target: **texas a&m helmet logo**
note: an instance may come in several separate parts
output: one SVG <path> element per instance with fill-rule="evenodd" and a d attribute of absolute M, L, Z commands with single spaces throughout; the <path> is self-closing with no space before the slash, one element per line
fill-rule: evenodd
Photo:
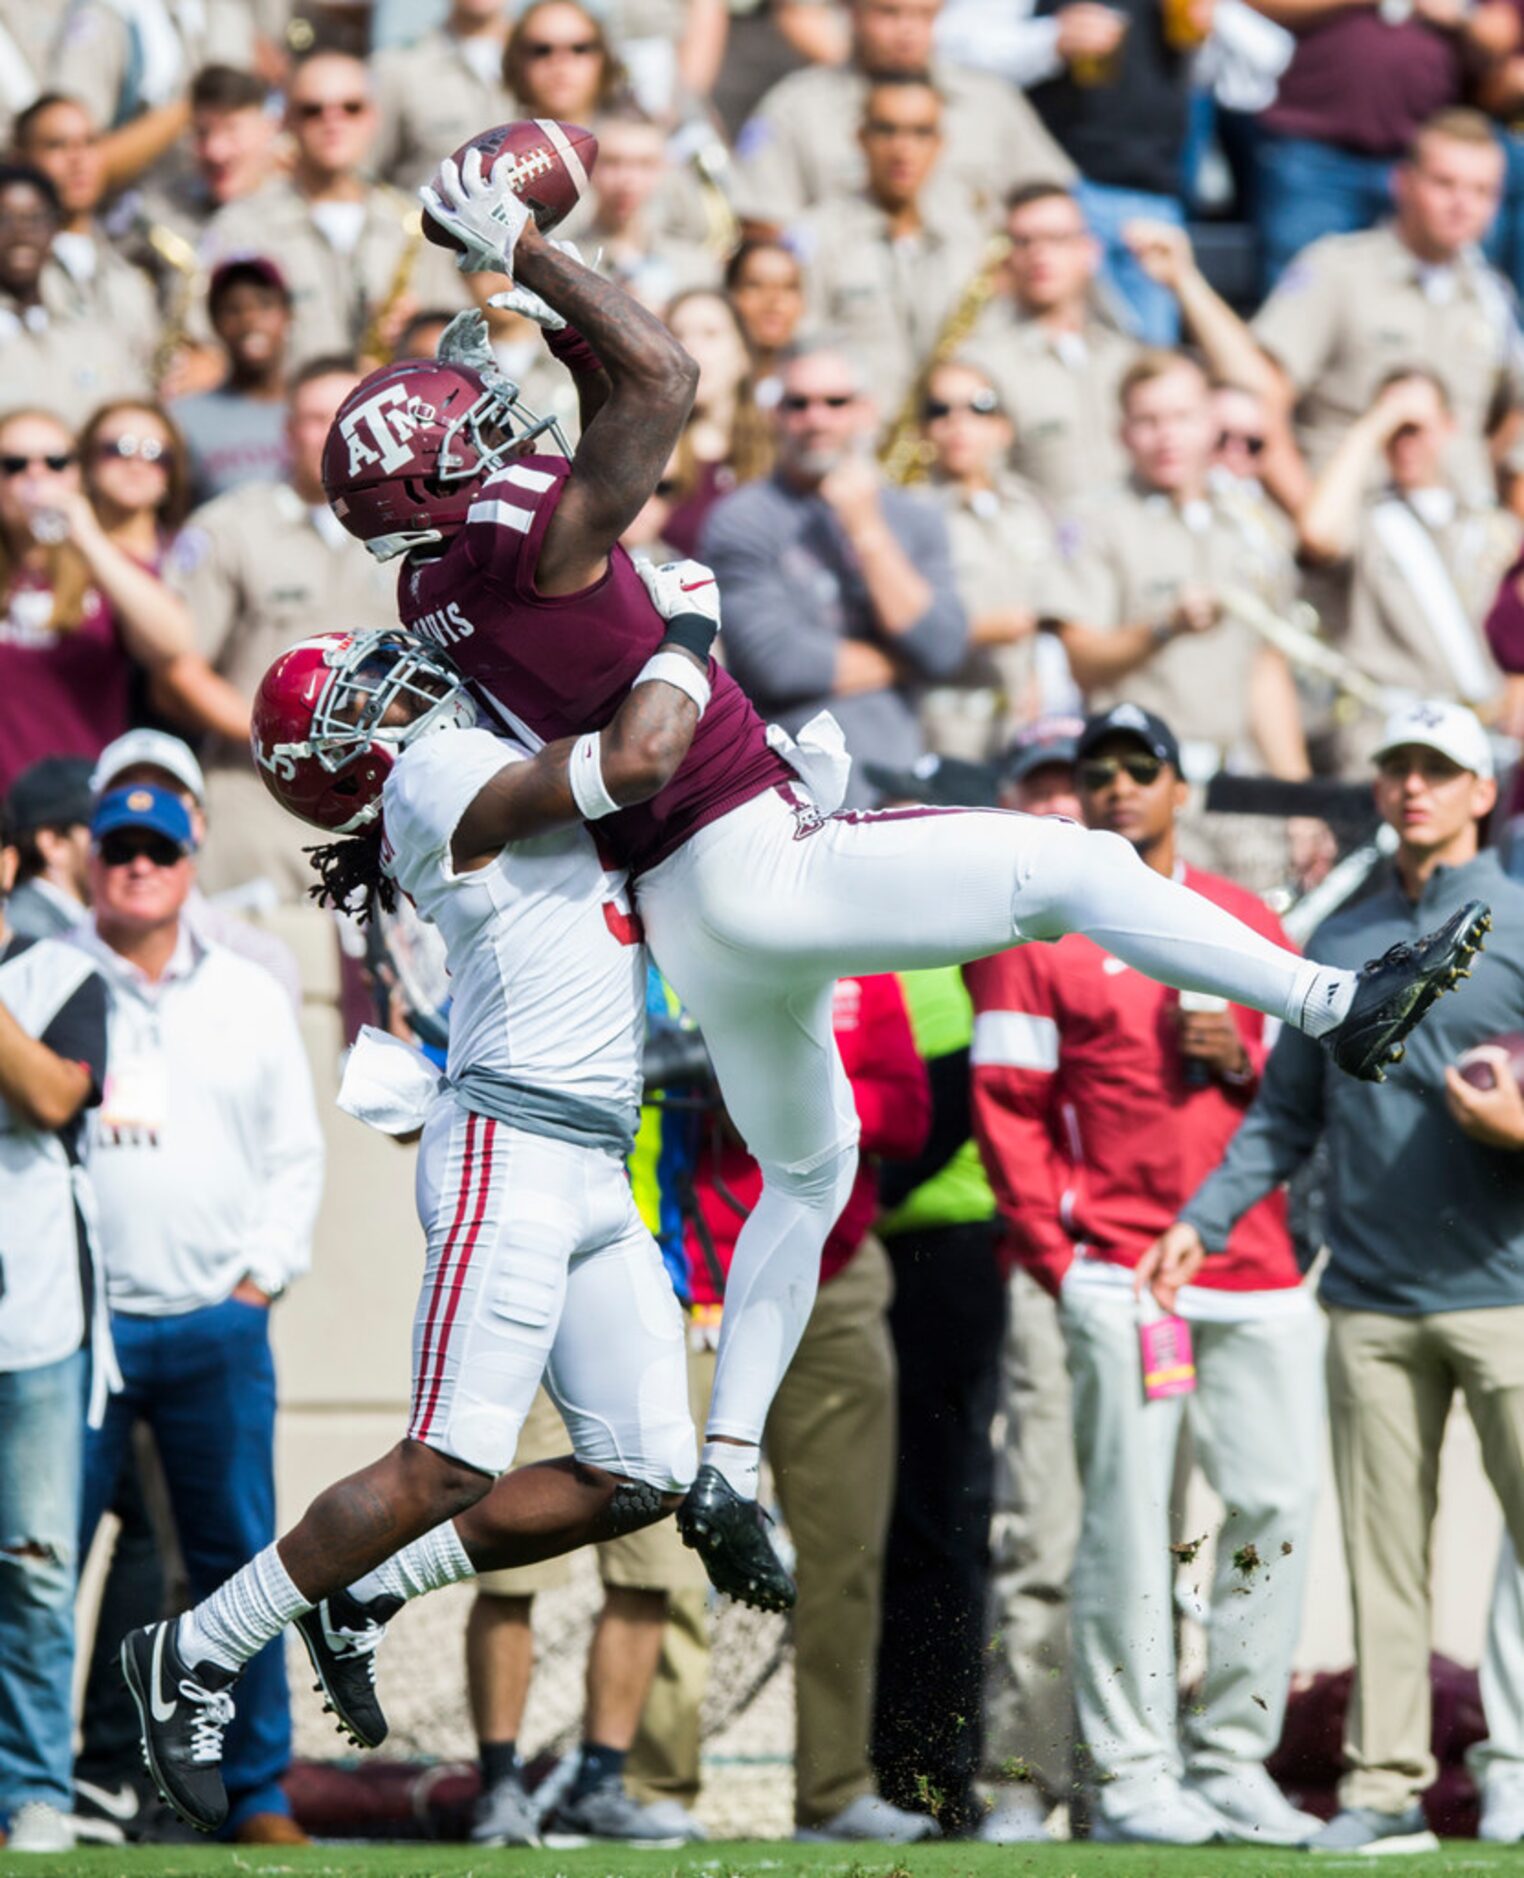
<path fill-rule="evenodd" d="M 437 420 L 436 409 L 408 391 L 406 384 L 394 383 L 382 386 L 362 402 L 342 412 L 338 424 L 349 454 L 348 467 L 350 476 L 357 476 L 366 468 L 375 465 L 389 473 L 406 467 L 413 455 L 413 441 L 420 431 Z"/>

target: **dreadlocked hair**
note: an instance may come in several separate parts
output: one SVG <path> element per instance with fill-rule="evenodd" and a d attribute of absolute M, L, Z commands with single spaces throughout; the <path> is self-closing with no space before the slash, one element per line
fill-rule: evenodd
<path fill-rule="evenodd" d="M 389 914 L 396 910 L 397 892 L 394 881 L 383 871 L 381 863 L 382 828 L 378 819 L 363 831 L 333 843 L 304 848 L 321 879 L 307 890 L 318 905 L 349 913 L 362 925 L 371 921 L 378 909 Z"/>

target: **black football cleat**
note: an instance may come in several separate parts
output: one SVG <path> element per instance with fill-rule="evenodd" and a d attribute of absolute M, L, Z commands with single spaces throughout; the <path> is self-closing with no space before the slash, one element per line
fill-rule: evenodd
<path fill-rule="evenodd" d="M 294 1621 L 318 1679 L 314 1689 L 324 1697 L 324 1712 L 335 1714 L 339 1732 L 348 1736 L 359 1748 L 374 1749 L 384 1741 L 389 1731 L 375 1688 L 376 1652 L 384 1636 L 386 1623 L 401 1608 L 402 1600 L 384 1596 L 363 1604 L 345 1592 L 338 1592 Z"/>
<path fill-rule="evenodd" d="M 227 1820 L 228 1802 L 221 1774 L 224 1735 L 236 1712 L 230 1691 L 238 1675 L 205 1662 L 192 1667 L 181 1656 L 176 1643 L 177 1618 L 129 1631 L 120 1649 L 122 1671 L 139 1716 L 144 1763 L 164 1800 L 189 1824 L 206 1833 L 215 1832 Z"/>
<path fill-rule="evenodd" d="M 1385 1066 L 1402 1060 L 1405 1038 L 1441 995 L 1469 974 L 1468 963 L 1481 950 L 1492 923 L 1490 909 L 1481 902 L 1470 902 L 1430 935 L 1392 946 L 1380 959 L 1369 962 L 1359 974 L 1351 1008 L 1339 1025 L 1321 1039 L 1339 1067 L 1358 1079 L 1379 1082 L 1385 1080 Z"/>
<path fill-rule="evenodd" d="M 797 1595 L 795 1583 L 775 1551 L 768 1533 L 769 1518 L 756 1501 L 740 1497 L 713 1465 L 703 1465 L 674 1517 L 684 1543 L 699 1553 L 710 1581 L 719 1591 L 762 1611 L 783 1611 L 794 1607 Z"/>

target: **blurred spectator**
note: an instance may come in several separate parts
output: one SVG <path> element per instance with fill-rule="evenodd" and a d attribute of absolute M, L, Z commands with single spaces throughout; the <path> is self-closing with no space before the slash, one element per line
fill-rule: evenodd
<path fill-rule="evenodd" d="M 254 772 L 248 744 L 248 711 L 259 680 L 277 653 L 305 634 L 332 629 L 336 621 L 354 629 L 396 625 L 394 580 L 332 516 L 319 474 L 323 447 L 337 409 L 357 380 L 347 361 L 318 359 L 296 374 L 287 421 L 290 481 L 243 484 L 194 512 L 167 559 L 166 580 L 183 595 L 195 622 L 199 661 L 176 666 L 161 682 L 162 703 L 191 727 L 206 734 L 207 803 L 213 836 L 200 871 L 203 884 L 214 893 L 265 880 L 281 899 L 302 901 L 310 880 L 301 828 L 273 801 Z"/>
<path fill-rule="evenodd" d="M 994 755 L 1017 728 L 1046 709 L 1073 703 L 1075 695 L 1056 628 L 1075 615 L 1076 600 L 1051 516 L 1034 489 L 1006 468 L 1013 431 L 991 378 L 973 364 L 956 360 L 933 367 L 926 378 L 921 410 L 924 439 L 931 452 L 929 491 L 946 509 L 955 583 L 969 621 L 970 657 L 953 684 L 935 686 L 922 694 L 920 717 L 930 750 L 977 761 Z M 1039 621 L 1047 621 L 1048 634 L 1039 639 Z"/>
<path fill-rule="evenodd" d="M 1463 1051 L 1524 1025 L 1518 941 L 1524 893 L 1479 846 L 1479 828 L 1497 801 L 1490 745 L 1477 719 L 1462 706 L 1428 701 L 1393 715 L 1376 758 L 1376 807 L 1399 837 L 1393 868 L 1377 891 L 1332 915 L 1310 938 L 1308 956 L 1326 963 L 1364 961 L 1416 936 L 1479 895 L 1493 908 L 1494 930 L 1463 997 L 1438 1004 L 1382 1087 L 1337 1076 L 1288 1029 L 1276 1043 L 1256 1102 L 1223 1161 L 1147 1255 L 1148 1275 L 1164 1308 L 1209 1258 L 1209 1273 L 1237 1219 L 1301 1165 L 1322 1137 L 1330 1150 L 1324 1238 L 1330 1254 L 1319 1287 L 1329 1324 L 1328 1389 L 1333 1451 L 1353 1612 L 1357 1685 L 1347 1710 L 1341 1812 L 1313 1843 L 1325 1852 L 1433 1851 L 1420 1800 L 1436 1776 L 1430 1735 L 1430 1552 L 1442 1437 L 1457 1390 L 1471 1413 L 1483 1462 L 1517 1549 L 1524 1545 L 1524 1445 L 1516 1359 L 1524 1329 L 1524 1192 L 1517 1155 L 1524 1146 L 1524 1104 L 1503 1052 L 1496 1053 L 1492 1089 L 1471 1089 L 1452 1067 Z"/>
<path fill-rule="evenodd" d="M 753 357 L 755 378 L 759 384 L 771 380 L 798 335 L 805 308 L 803 272 L 797 256 L 780 241 L 768 239 L 743 240 L 727 264 L 723 283 L 740 317 Z"/>
<path fill-rule="evenodd" d="M 197 245 L 212 217 L 221 209 L 258 191 L 275 173 L 280 120 L 278 101 L 269 84 L 254 72 L 223 64 L 209 64 L 198 71 L 190 87 L 189 162 L 169 177 L 155 179 L 125 205 L 134 210 L 134 230 L 153 254 L 155 238 L 163 231 Z"/>
<path fill-rule="evenodd" d="M 86 1404 L 91 1394 L 91 1328 L 101 1321 L 81 1148 L 84 1110 L 99 1102 L 106 1080 L 106 996 L 102 980 L 81 951 L 53 940 L 34 942 L 8 929 L 5 902 L 11 879 L 6 827 L 0 819 L 0 1215 L 6 1222 L 0 1313 L 0 1805 L 11 1853 L 56 1853 L 72 1848 L 74 1610 Z M 107 1386 L 108 1351 L 98 1352 L 100 1392 Z"/>
<path fill-rule="evenodd" d="M 78 459 L 69 429 L 44 411 L 20 410 L 0 418 L 0 661 L 0 790 L 41 755 L 58 753 L 93 756 L 127 726 L 133 661 L 152 673 L 190 649 L 192 628 L 185 606 L 107 536 L 81 489 Z"/>
<path fill-rule="evenodd" d="M 1310 488 L 1306 468 L 1297 449 L 1281 402 L 1256 387 L 1246 386 L 1230 377 L 1213 377 L 1212 409 L 1217 431 L 1212 467 L 1213 477 L 1229 477 L 1254 493 L 1268 496 L 1293 518 L 1300 510 Z"/>
<path fill-rule="evenodd" d="M 49 177 L 58 192 L 62 220 L 54 239 L 43 283 L 44 302 L 59 315 L 113 329 L 128 345 L 145 387 L 153 382 L 161 334 L 160 311 L 150 277 L 119 254 L 97 217 L 107 184 L 99 127 L 82 104 L 61 92 L 45 93 L 17 118 L 12 137 L 17 156 Z"/>
<path fill-rule="evenodd" d="M 839 350 L 815 349 L 791 358 L 780 374 L 781 393 L 775 412 L 777 466 L 769 479 L 748 485 L 717 504 L 704 529 L 699 550 L 726 594 L 726 641 L 731 670 L 763 713 L 795 731 L 827 703 L 838 719 L 850 752 L 857 758 L 847 802 L 860 806 L 871 799 L 860 761 L 906 769 L 922 748 L 911 688 L 915 680 L 945 678 L 961 666 L 967 639 L 966 620 L 954 586 L 945 521 L 924 499 L 885 485 L 866 448 L 877 427 L 877 412 L 856 362 Z"/>
<path fill-rule="evenodd" d="M 99 407 L 81 432 L 78 445 L 86 494 L 107 537 L 146 570 L 158 573 L 171 539 L 184 522 L 190 506 L 189 460 L 185 442 L 167 412 L 156 404 L 121 400 Z"/>
<path fill-rule="evenodd" d="M 1182 225 L 1181 191 L 1190 99 L 1192 55 L 1209 36 L 1214 0 L 1173 0 L 1167 8 L 1145 0 L 1115 0 L 1106 8 L 1069 8 L 1057 0 L 1037 0 L 1033 13 L 1059 19 L 1048 70 L 1030 92 L 1033 107 L 1080 172 L 1075 195 L 1102 253 L 1102 273 L 1126 308 L 1131 329 L 1148 345 L 1171 345 L 1179 336 L 1179 312 L 1174 299 L 1141 269 L 1123 237 L 1127 223 L 1142 218 Z"/>
<path fill-rule="evenodd" d="M 862 1159 L 855 1185 L 822 1253 L 820 1291 L 796 1353 L 774 1400 L 763 1436 L 778 1499 L 797 1553 L 798 1601 L 795 1611 L 795 1810 L 799 1839 L 910 1842 L 938 1835 L 932 1820 L 876 1796 L 868 1756 L 884 1548 L 894 1477 L 894 1355 L 885 1318 L 892 1290 L 884 1247 L 869 1231 L 876 1209 L 877 1156 L 913 1156 L 925 1142 L 931 1112 L 926 1070 L 917 1055 L 899 985 L 891 975 L 840 979 L 833 998 L 834 1029 L 862 1124 Z M 760 1195 L 761 1173 L 727 1124 L 718 1122 L 694 1169 L 694 1211 L 685 1225 L 690 1287 L 697 1311 L 720 1304 L 739 1227 Z"/>
<path fill-rule="evenodd" d="M 1449 450 L 1455 427 L 1441 379 L 1428 369 L 1415 369 L 1388 381 L 1367 413 L 1346 434 L 1313 487 L 1299 520 L 1301 551 L 1308 560 L 1347 566 L 1351 581 L 1343 648 L 1364 673 L 1396 694 L 1447 698 L 1469 704 L 1486 719 L 1502 718 L 1505 681 L 1486 644 L 1482 625 L 1502 575 L 1519 550 L 1522 525 L 1499 505 L 1466 500 L 1449 471 Z M 1341 769 L 1363 775 L 1382 730 L 1369 715 L 1344 728 L 1340 741 Z"/>
<path fill-rule="evenodd" d="M 22 389 L 69 424 L 79 424 L 103 397 L 146 393 L 147 381 L 125 337 L 111 325 L 61 312 L 47 305 L 43 286 L 52 246 L 63 222 L 58 192 L 50 179 L 30 165 L 0 163 L 0 366 L 10 387 Z"/>
<path fill-rule="evenodd" d="M 720 269 L 716 257 L 698 243 L 667 231 L 659 218 L 659 198 L 671 173 L 663 131 L 633 105 L 626 105 L 598 119 L 599 155 L 590 190 L 590 216 L 575 225 L 576 239 L 586 247 L 590 266 L 623 286 L 654 311 L 688 288 L 717 284 Z M 573 12 L 563 0 L 553 0 L 553 6 L 536 11 Z"/>
<path fill-rule="evenodd" d="M 55 8 L 37 6 L 30 0 L 0 0 L 0 148 L 8 147 L 13 119 L 40 94 L 51 39 L 57 23 Z"/>
<path fill-rule="evenodd" d="M 144 0 L 126 10 L 106 0 L 71 0 L 52 48 L 47 78 L 50 87 L 76 96 L 106 133 L 105 150 L 110 183 L 117 188 L 141 175 L 173 149 L 189 123 L 191 77 L 200 67 L 213 62 L 246 69 L 254 65 L 254 28 L 251 8 L 241 0 Z"/>
<path fill-rule="evenodd" d="M 1261 603 L 1283 609 L 1295 594 L 1295 569 L 1277 514 L 1239 486 L 1215 484 L 1209 474 L 1215 441 L 1209 388 L 1200 367 L 1182 353 L 1144 352 L 1127 372 L 1121 387 L 1122 436 L 1134 470 L 1129 486 L 1098 496 L 1079 510 L 1067 534 L 1082 626 L 1071 628 L 1064 641 L 1077 681 L 1098 710 L 1127 698 L 1167 719 L 1180 735 L 1186 780 L 1201 785 L 1227 763 L 1258 765 L 1276 777 L 1303 778 L 1308 770 L 1296 690 L 1282 653 L 1259 638 L 1225 603 L 1235 588 L 1247 588 Z"/>
<path fill-rule="evenodd" d="M 1035 182 L 1008 197 L 1004 229 L 1012 246 L 1002 284 L 977 325 L 973 345 L 991 373 L 1016 432 L 1012 464 L 1056 509 L 1067 510 L 1079 496 L 1122 479 L 1127 463 L 1119 441 L 1117 390 L 1139 347 L 1101 316 L 1095 288 L 1102 255 L 1071 189 L 1059 182 Z"/>
<path fill-rule="evenodd" d="M 787 239 L 803 262 L 812 325 L 836 335 L 861 364 L 887 417 L 901 408 L 948 319 L 986 263 L 986 231 L 941 174 L 944 110 L 940 95 L 925 78 L 908 75 L 871 80 L 864 94 L 859 132 L 867 172 L 864 186 L 825 195 L 789 229 Z"/>
<path fill-rule="evenodd" d="M 113 1073 L 91 1136 L 102 1258 L 123 1385 L 87 1444 L 81 1542 L 84 1551 L 115 1488 L 133 1420 L 149 1420 L 161 1458 L 193 1594 L 200 1597 L 274 1540 L 274 1380 L 268 1307 L 305 1268 L 322 1185 L 323 1147 L 305 1052 L 289 1002 L 266 971 L 194 936 L 180 916 L 194 879 L 191 817 L 175 794 L 141 784 L 106 793 L 92 820 L 94 930 L 81 942 L 108 982 Z M 279 1782 L 289 1759 L 289 1716 L 283 1657 L 269 1650 L 248 1667 L 225 1746 L 232 1836 L 252 1843 L 300 1840 Z"/>
<path fill-rule="evenodd" d="M 573 0 L 537 0 L 517 15 L 507 41 L 502 75 L 522 117 L 543 117 L 590 125 L 619 102 L 626 86 L 626 74 L 611 46 L 600 16 Z"/>
<path fill-rule="evenodd" d="M 289 289 L 292 307 L 288 365 L 294 369 L 316 357 L 367 347 L 385 355 L 417 304 L 460 306 L 467 299 L 451 255 L 421 238 L 416 204 L 392 189 L 364 178 L 378 124 L 370 75 L 364 63 L 345 54 L 317 52 L 302 60 L 290 78 L 286 122 L 296 149 L 292 172 L 217 211 L 205 233 L 206 253 L 214 263 L 253 252 L 274 261 Z"/>
<path fill-rule="evenodd" d="M 22 938 L 39 939 L 67 935 L 87 917 L 89 881 L 89 823 L 92 811 L 91 766 L 88 758 L 51 756 L 41 758 L 14 779 L 2 808 L 7 837 L 15 852 L 15 873 L 5 914 L 12 931 Z"/>
<path fill-rule="evenodd" d="M 1362 233 L 1332 235 L 1300 253 L 1253 321 L 1254 336 L 1278 369 L 1282 400 L 1294 404 L 1296 435 L 1313 474 L 1319 474 L 1349 427 L 1369 409 L 1383 380 L 1400 368 L 1422 361 L 1443 380 L 1456 424 L 1454 469 L 1468 497 L 1489 500 L 1494 479 L 1485 444 L 1500 405 L 1516 406 L 1524 395 L 1517 328 L 1507 288 L 1475 249 L 1497 209 L 1505 163 L 1490 124 L 1475 112 L 1452 110 L 1424 125 L 1394 175 L 1395 220 Z M 1372 33 L 1410 31 L 1370 19 Z"/>
<path fill-rule="evenodd" d="M 1321 1326 L 1294 1259 L 1281 1194 L 1266 1197 L 1237 1230 L 1223 1264 L 1177 1301 L 1195 1348 L 1194 1388 L 1157 1387 L 1148 1327 L 1164 1315 L 1139 1311 L 1131 1275 L 1159 1228 L 1220 1157 L 1252 1098 L 1267 1051 L 1260 1014 L 1178 994 L 1123 971 L 1092 940 L 1074 936 L 1050 947 L 1021 947 L 965 968 L 974 1001 L 974 1120 L 1014 1256 L 1057 1301 L 1069 1366 L 1084 1514 L 1071 1586 L 1072 1662 L 1080 1732 L 1088 1748 L 1092 1838 L 1108 1842 L 1301 1844 L 1318 1824 L 1286 1803 L 1262 1764 L 1279 1739 L 1301 1606 L 1322 1435 Z M 1129 840 L 1149 866 L 1228 908 L 1274 942 L 1287 943 L 1274 917 L 1245 889 L 1182 865 L 1174 823 L 1188 796 L 1175 737 L 1163 720 L 1125 704 L 1086 723 L 1076 761 L 1085 822 Z M 1184 1421 L 1208 1479 L 1230 1511 L 1218 1538 L 1205 1679 L 1187 1717 L 1177 1715 L 1169 1509 L 1175 1454 Z"/>
<path fill-rule="evenodd" d="M 679 296 L 666 308 L 666 324 L 700 368 L 692 413 L 680 439 L 673 465 L 672 504 L 662 528 L 663 539 L 682 556 L 695 555 L 702 524 L 717 501 L 740 485 L 766 474 L 772 461 L 772 426 L 756 404 L 749 353 L 739 317 L 731 301 L 718 290 L 695 289 Z"/>
<path fill-rule="evenodd" d="M 941 64 L 933 58 L 933 36 L 940 0 L 851 0 L 852 52 L 846 65 L 814 65 L 785 78 L 768 92 L 737 138 L 737 210 L 752 232 L 787 228 L 807 209 L 828 198 L 848 196 L 863 185 L 866 164 L 858 135 L 869 77 L 930 76 L 944 102 L 947 143 L 943 161 L 944 179 L 983 224 L 992 225 L 1008 192 L 1039 177 L 1067 178 L 1073 170 L 1020 93 L 991 76 Z"/>
<path fill-rule="evenodd" d="M 1460 103 L 1465 67 L 1498 50 L 1509 51 L 1518 31 L 1514 8 L 1503 0 L 1458 7 L 1445 0 L 1418 0 L 1410 7 L 1347 6 L 1340 0 L 1269 0 L 1262 10 L 1296 34 L 1296 51 L 1279 79 L 1276 100 L 1261 115 L 1257 150 L 1255 200 L 1264 286 L 1273 287 L 1294 256 L 1321 238 L 1368 229 L 1387 215 L 1394 165 L 1411 149 L 1426 121 Z M 1468 240 L 1479 240 L 1491 211 Z M 1419 254 L 1431 264 L 1451 257 Z"/>
<path fill-rule="evenodd" d="M 706 111 L 727 49 L 731 9 L 725 0 L 614 0 L 607 13 L 608 28 L 628 74 L 630 88 L 641 106 L 664 123 L 670 123 L 684 111 Z"/>
<path fill-rule="evenodd" d="M 186 440 L 195 500 L 205 502 L 247 482 L 279 480 L 287 471 L 286 411 L 287 401 L 286 363 L 292 312 L 290 292 L 277 266 L 265 257 L 254 255 L 226 260 L 213 270 L 207 297 L 212 328 L 227 357 L 227 376 L 218 388 L 174 400 L 170 413 Z"/>
<path fill-rule="evenodd" d="M 399 336 L 396 356 L 400 359 L 432 358 L 436 355 L 438 342 L 454 314 L 441 309 L 426 309 L 413 316 Z"/>
<path fill-rule="evenodd" d="M 508 34 L 506 0 L 452 0 L 445 21 L 409 44 L 377 50 L 371 61 L 381 128 L 371 156 L 375 175 L 407 193 L 428 180 L 441 159 L 483 129 L 518 116 L 503 73 L 503 56 Z"/>

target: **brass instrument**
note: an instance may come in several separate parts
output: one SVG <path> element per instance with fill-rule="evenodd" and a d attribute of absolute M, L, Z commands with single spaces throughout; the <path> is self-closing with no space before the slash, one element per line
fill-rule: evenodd
<path fill-rule="evenodd" d="M 1384 715 L 1395 703 L 1389 688 L 1379 683 L 1321 635 L 1317 612 L 1303 600 L 1283 614 L 1250 589 L 1230 584 L 1215 590 L 1224 614 L 1240 622 L 1282 653 L 1292 666 L 1330 683 L 1337 692 L 1341 716 L 1352 717 L 1367 709 Z"/>
<path fill-rule="evenodd" d="M 145 219 L 141 226 L 142 238 L 150 250 L 177 278 L 168 300 L 166 316 L 151 362 L 152 382 L 156 389 L 164 380 L 175 357 L 185 342 L 193 309 L 204 288 L 204 273 L 195 245 L 164 224 Z"/>
<path fill-rule="evenodd" d="M 400 217 L 406 237 L 386 291 L 372 309 L 361 336 L 357 353 L 362 361 L 373 361 L 377 366 L 391 363 L 395 348 L 383 337 L 392 316 L 408 293 L 424 239 L 421 209 L 411 208 Z"/>
<path fill-rule="evenodd" d="M 971 335 L 992 296 L 1011 250 L 1008 237 L 1003 232 L 989 239 L 979 265 L 944 320 L 932 348 L 914 380 L 879 449 L 879 459 L 888 481 L 902 486 L 924 480 L 930 465 L 931 448 L 921 434 L 921 410 L 931 372 L 954 357 Z"/>

